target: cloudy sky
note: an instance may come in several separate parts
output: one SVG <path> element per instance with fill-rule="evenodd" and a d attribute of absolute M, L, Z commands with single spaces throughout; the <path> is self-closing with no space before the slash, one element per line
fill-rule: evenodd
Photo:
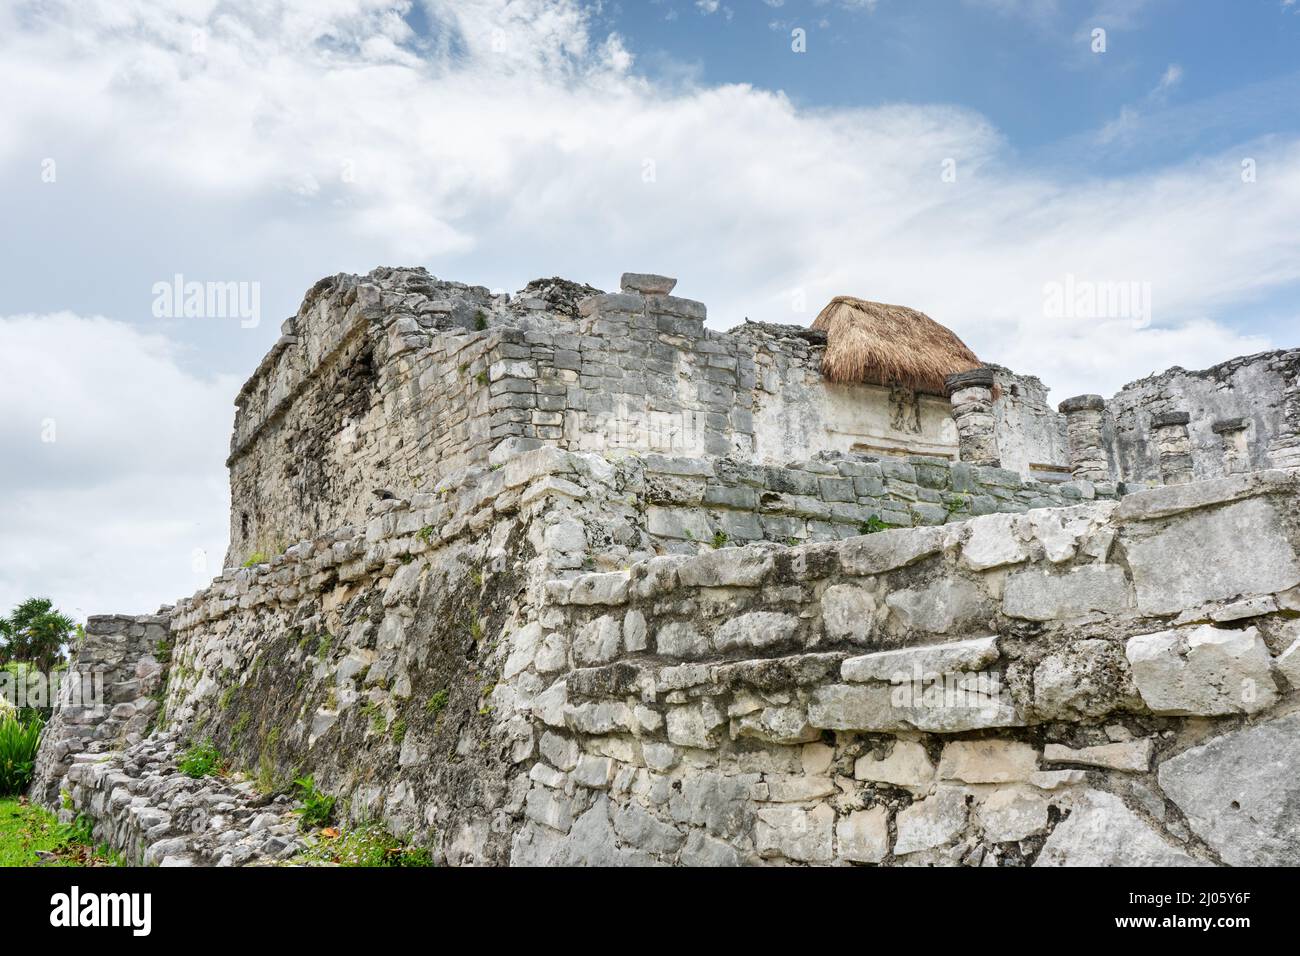
<path fill-rule="evenodd" d="M 1297 343 L 1300 254 L 1300 7 L 1296 0 L 607 0 L 171 0 L 6 0 L 0 8 L 0 436 L 0 609 L 42 593 L 73 614 L 147 611 L 196 589 L 219 569 L 228 521 L 224 462 L 235 393 L 317 277 L 384 264 L 425 265 L 435 274 L 508 290 L 556 273 L 610 289 L 624 269 L 676 274 L 681 294 L 706 301 L 719 329 L 748 318 L 803 323 L 838 292 L 916 306 L 953 328 L 984 358 L 1041 375 L 1058 399 L 1084 391 L 1106 392 L 1173 363 L 1198 368 L 1233 355 Z M 184 280 L 257 284 L 257 317 L 173 317 L 157 307 L 155 284 Z M 1112 316 L 1049 307 L 1048 291 L 1129 282 L 1137 305 Z"/>

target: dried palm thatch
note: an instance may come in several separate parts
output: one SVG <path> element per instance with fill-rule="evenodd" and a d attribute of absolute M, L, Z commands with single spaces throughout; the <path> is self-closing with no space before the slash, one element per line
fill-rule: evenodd
<path fill-rule="evenodd" d="M 922 313 L 908 307 L 867 301 L 848 296 L 837 296 L 821 311 L 811 326 L 828 334 L 828 344 L 822 360 L 822 372 L 829 380 L 839 383 L 866 383 L 886 386 L 900 385 L 918 392 L 945 395 L 944 381 L 947 376 L 979 367 L 980 360 L 954 333 Z"/>

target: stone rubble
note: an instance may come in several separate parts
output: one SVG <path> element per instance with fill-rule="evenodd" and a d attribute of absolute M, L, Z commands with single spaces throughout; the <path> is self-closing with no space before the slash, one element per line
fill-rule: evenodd
<path fill-rule="evenodd" d="M 283 795 L 273 798 L 259 795 L 251 782 L 232 782 L 216 776 L 194 779 L 181 773 L 175 765 L 185 749 L 176 735 L 161 733 L 118 752 L 77 754 L 65 780 L 67 807 L 60 810 L 60 818 L 68 823 L 80 812 L 94 819 L 94 837 L 123 854 L 129 863 L 162 866 L 232 866 L 267 865 L 291 859 L 306 849 L 291 799 Z"/>

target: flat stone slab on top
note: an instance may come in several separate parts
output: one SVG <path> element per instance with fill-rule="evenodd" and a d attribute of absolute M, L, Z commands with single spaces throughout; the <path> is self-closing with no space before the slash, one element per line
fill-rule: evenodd
<path fill-rule="evenodd" d="M 652 295 L 667 295 L 674 289 L 677 283 L 677 279 L 655 274 L 631 273 L 625 273 L 621 276 L 620 287 L 622 292 L 636 292 Z"/>

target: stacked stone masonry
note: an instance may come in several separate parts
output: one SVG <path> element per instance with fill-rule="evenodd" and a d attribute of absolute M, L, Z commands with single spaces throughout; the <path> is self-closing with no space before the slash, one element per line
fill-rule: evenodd
<path fill-rule="evenodd" d="M 832 385 L 819 374 L 825 335 L 798 327 L 748 323 L 724 334 L 705 327 L 705 305 L 655 290 L 672 287 L 673 280 L 629 277 L 623 292 L 608 294 L 561 280 L 535 283 L 515 298 L 432 277 L 422 270 L 379 269 L 365 277 L 337 276 L 320 281 L 310 292 L 278 343 L 240 392 L 231 455 L 231 543 L 226 566 L 278 553 L 295 540 L 363 519 L 370 496 L 387 492 L 405 497 L 430 490 L 443 475 L 483 462 L 503 439 L 608 454 L 651 452 L 690 458 L 727 457 L 753 464 L 785 464 L 832 452 L 904 457 L 909 453 L 958 461 L 960 436 L 947 398 L 873 386 Z M 1068 478 L 1058 415 L 1047 406 L 1041 383 L 995 368 L 1004 399 L 982 419 L 999 432 L 995 444 L 1022 477 Z M 995 464 L 998 456 L 983 456 L 974 464 Z"/>
<path fill-rule="evenodd" d="M 379 500 L 367 525 L 302 543 L 265 565 L 238 571 L 176 607 L 167 729 L 187 739 L 213 738 L 243 766 L 311 769 L 356 821 L 376 819 L 450 863 L 625 864 L 851 863 L 1004 865 L 1295 862 L 1296 687 L 1300 687 L 1300 539 L 1292 474 L 1265 473 L 1183 485 L 1065 507 L 1006 513 L 801 545 L 695 546 L 605 571 L 611 503 L 620 499 L 617 464 L 542 448 L 424 501 Z M 212 862 L 211 854 L 180 847 L 186 861 Z"/>
<path fill-rule="evenodd" d="M 823 381 L 820 333 L 752 322 L 727 334 L 705 329 L 703 305 L 673 296 L 673 279 L 629 274 L 614 294 L 552 278 L 510 297 L 405 269 L 322 280 L 241 394 L 231 454 L 232 511 L 229 565 L 208 587 L 149 618 L 94 618 L 74 666 L 108 672 L 108 708 L 62 707 L 43 741 L 33 798 L 94 819 L 97 834 L 134 860 L 170 865 L 240 865 L 292 861 L 311 839 L 296 830 L 288 782 L 307 772 L 338 801 L 340 826 L 376 821 L 448 864 L 579 865 L 1220 865 L 1300 863 L 1300 512 L 1289 443 L 1298 430 L 1294 351 L 1238 360 L 1204 374 L 1174 370 L 1109 400 L 1084 395 L 1053 412 L 1040 382 L 991 365 L 941 398 Z M 176 772 L 178 754 L 196 741 L 212 741 L 235 776 L 192 781 Z M 1212 380 L 1217 402 L 1187 399 Z"/>
<path fill-rule="evenodd" d="M 1300 467 L 1300 349 L 1290 349 L 1237 358 L 1200 372 L 1174 368 L 1126 386 L 1106 404 L 1104 435 L 1111 477 L 1138 488 L 1181 480 L 1202 479 L 1259 470 Z"/>
<path fill-rule="evenodd" d="M 63 676 L 53 715 L 43 734 L 30 792 L 46 804 L 57 802 L 66 775 L 82 754 L 95 758 L 141 741 L 156 724 L 170 643 L 170 608 L 162 608 L 157 615 L 130 616 L 112 615 L 91 616 L 86 623 L 84 643 L 75 650 L 74 663 Z"/>

